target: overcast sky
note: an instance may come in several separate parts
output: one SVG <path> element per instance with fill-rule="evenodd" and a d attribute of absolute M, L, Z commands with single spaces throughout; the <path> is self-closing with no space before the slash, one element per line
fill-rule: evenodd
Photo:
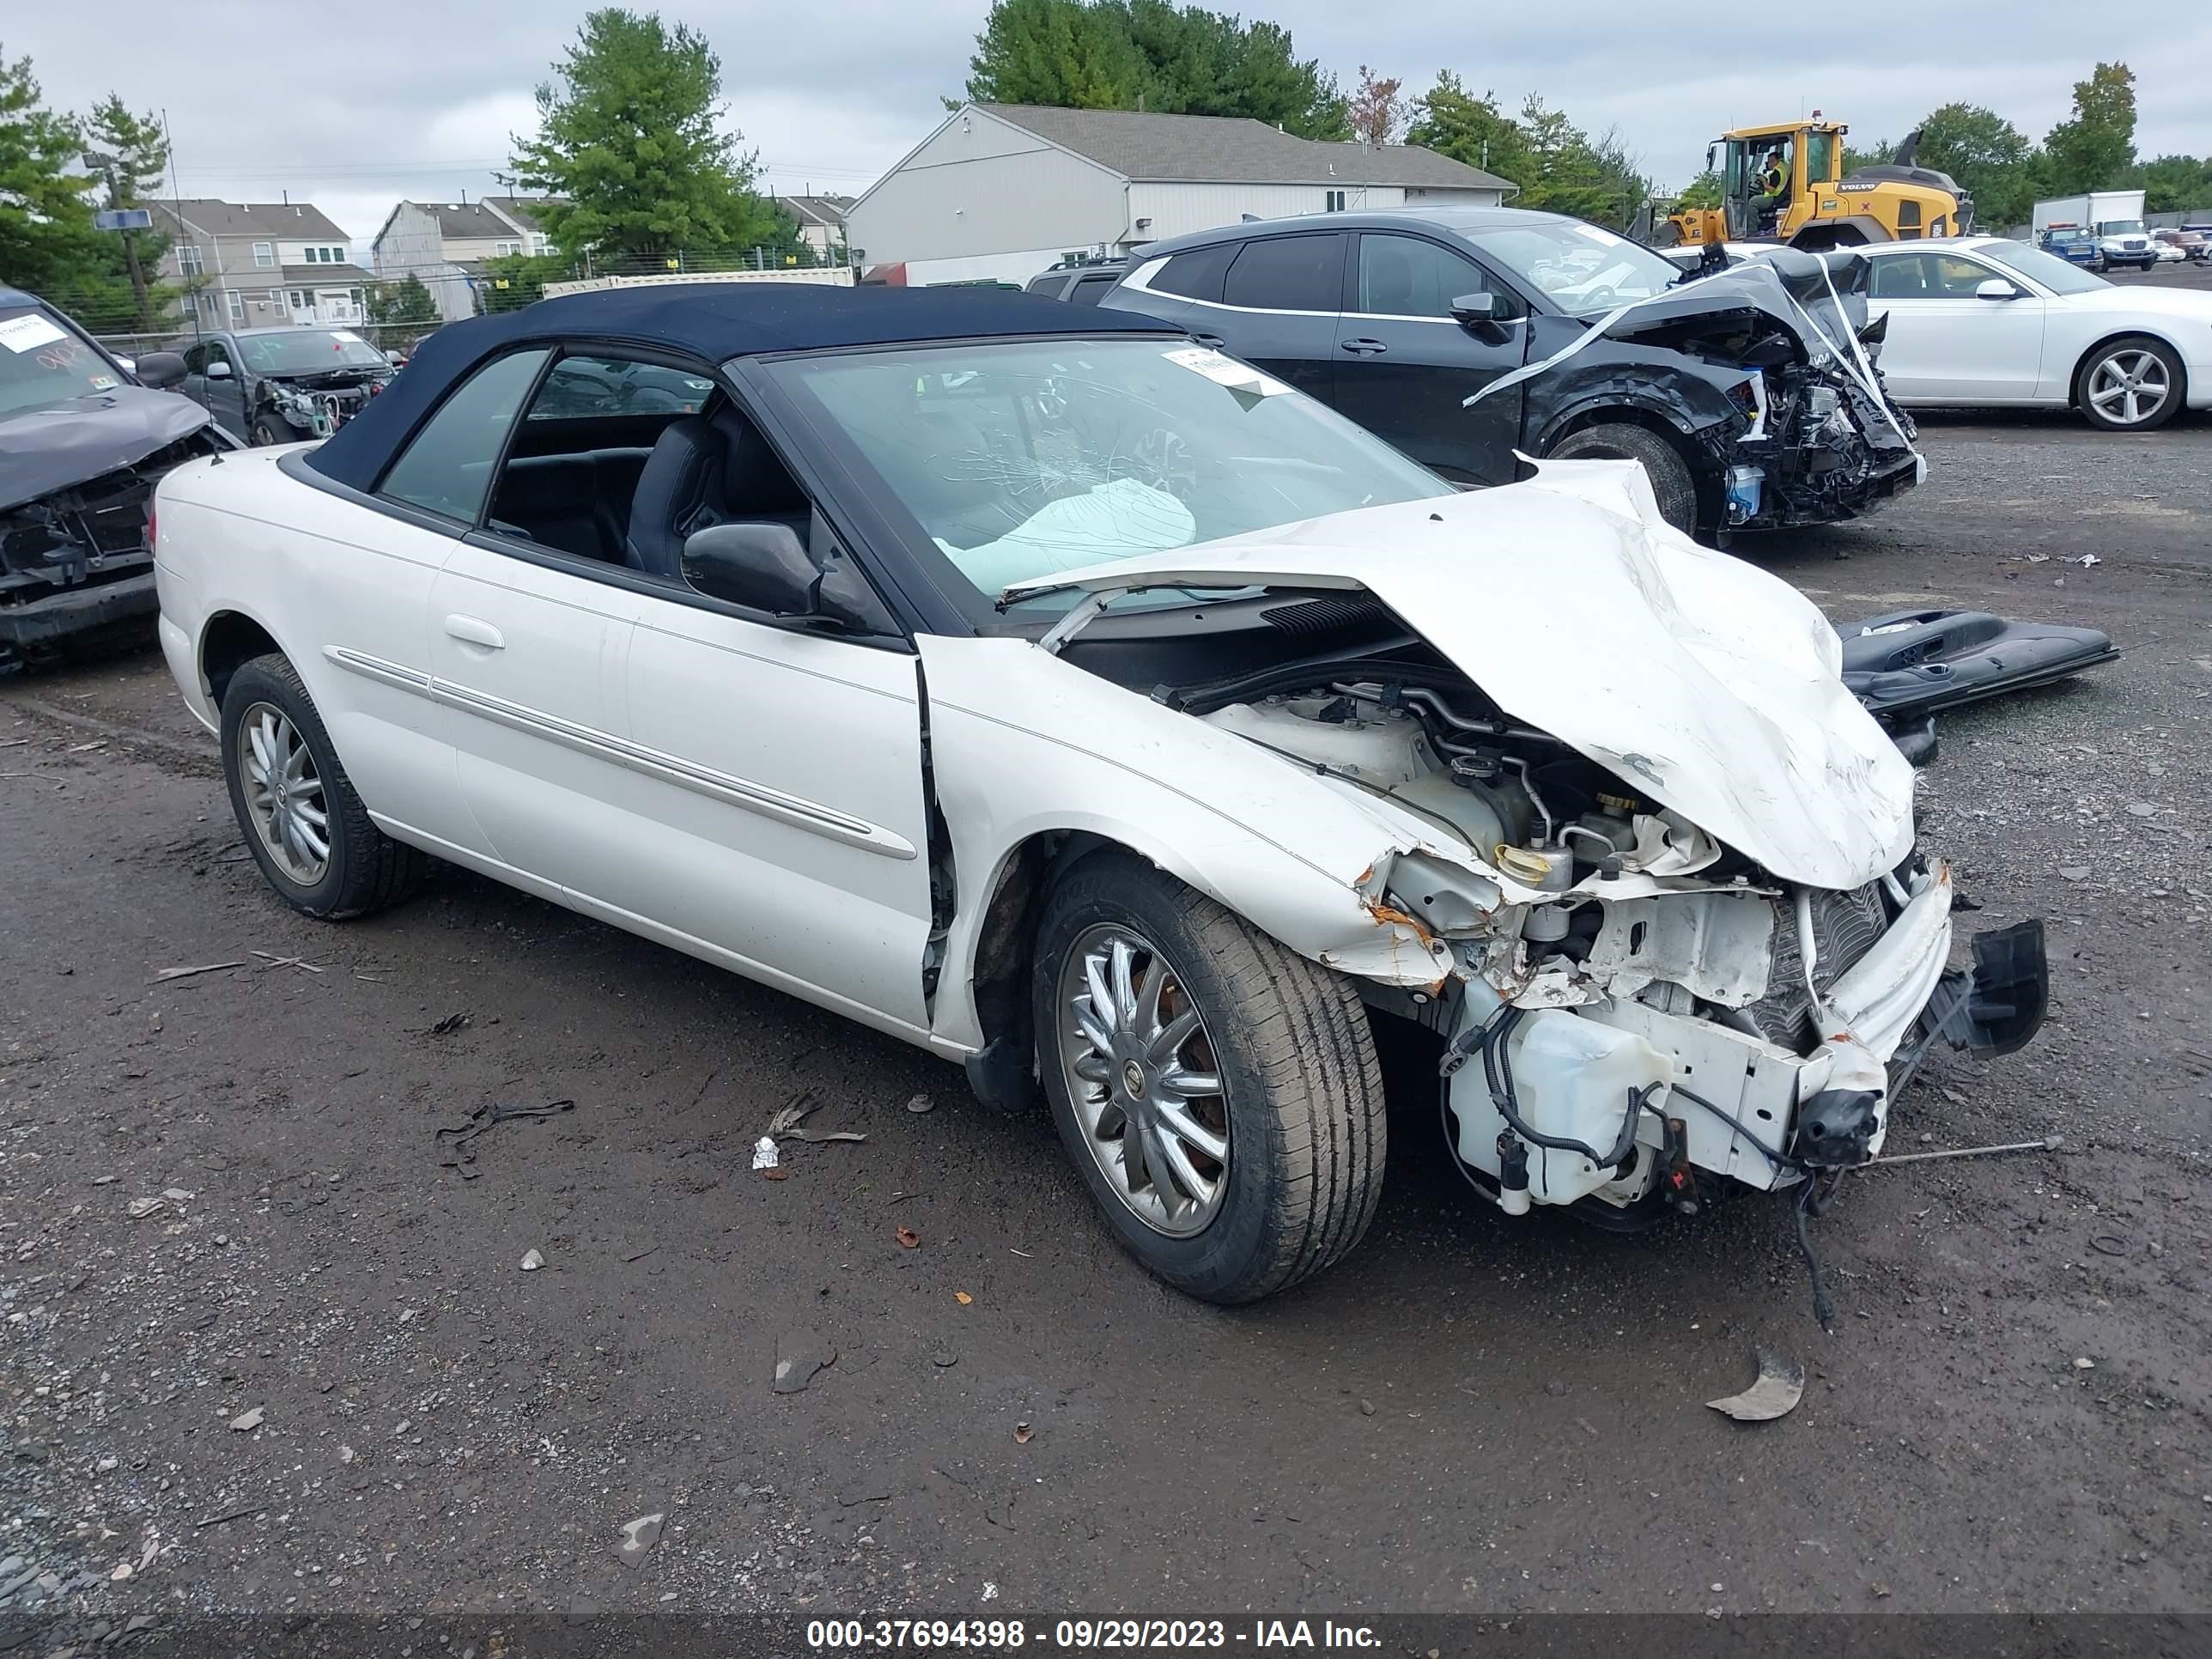
<path fill-rule="evenodd" d="M 2098 58 L 2126 60 L 2137 72 L 2142 153 L 2212 153 L 2212 7 L 2199 0 L 1860 0 L 1848 6 L 1712 8 L 1698 24 L 1661 0 L 1589 0 L 1566 6 L 1374 0 L 1224 0 L 1216 8 L 1276 19 L 1348 85 L 1362 61 L 1420 91 L 1445 67 L 1513 106 L 1533 89 L 1594 132 L 1616 125 L 1654 178 L 1679 185 L 1700 167 L 1705 142 L 1725 125 L 1788 118 L 1815 106 L 1850 123 L 1856 141 L 1898 136 L 1929 108 L 1958 99 L 1990 106 L 2038 139 L 2068 112 L 2071 86 Z M 533 124 L 532 93 L 585 10 L 450 0 L 394 0 L 329 12 L 231 0 L 118 0 L 38 5 L 25 1 L 0 26 L 0 52 L 30 55 L 51 103 L 79 110 L 112 88 L 137 109 L 167 108 L 185 196 L 313 201 L 365 250 L 396 199 L 449 200 L 492 191 L 512 133 Z M 745 0 L 682 0 L 662 9 L 704 32 L 721 56 L 731 122 L 758 153 L 773 190 L 857 194 L 942 118 L 939 95 L 958 94 L 988 0 L 808 0 L 803 6 Z"/>

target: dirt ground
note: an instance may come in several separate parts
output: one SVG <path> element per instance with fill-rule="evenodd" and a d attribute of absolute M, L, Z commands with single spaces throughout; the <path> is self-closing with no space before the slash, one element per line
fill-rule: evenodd
<path fill-rule="evenodd" d="M 1113 1249 L 1045 1122 L 988 1115 L 952 1068 L 799 1004 L 477 878 L 448 872 L 419 901 L 358 925 L 318 927 L 282 908 L 244 857 L 212 756 L 149 653 L 0 686 L 0 1610 L 27 1654 L 194 1613 L 861 1610 L 1094 1613 L 2206 1609 L 2212 1506 L 2206 1158 L 2212 1091 L 2212 875 L 2202 855 L 2212 787 L 2212 421 L 2128 439 L 2040 417 L 1926 422 L 1929 482 L 1893 512 L 1857 525 L 1741 547 L 1844 617 L 1915 604 L 1962 604 L 2109 629 L 2127 654 L 2080 682 L 1944 718 L 1941 760 L 1922 775 L 1925 843 L 1955 858 L 1983 927 L 2047 917 L 2056 982 L 2050 1024 L 2025 1054 L 1986 1066 L 1941 1052 L 1899 1106 L 1893 1149 L 2063 1138 L 2061 1151 L 1866 1174 L 1814 1231 L 1841 1316 L 1824 1336 L 1780 1206 L 1753 1197 L 1626 1243 L 1544 1215 L 1514 1221 L 1478 1206 L 1436 1154 L 1433 1102 L 1413 1097 L 1395 1115 L 1389 1182 L 1375 1229 L 1351 1262 L 1297 1293 L 1229 1313 L 1164 1291 Z M 1804 1403 L 1780 1423 L 1737 1425 L 1704 1405 L 1749 1382 L 1759 1345 L 1805 1364 Z M 750 1171 L 752 1140 L 799 1094 L 866 1143 L 786 1146 L 786 1181 Z M 457 1157 L 435 1134 L 483 1107 L 574 1105 L 493 1127 Z M 662 1528 L 635 1567 L 617 1553 L 625 1523 L 659 1514 Z M 778 1357 L 823 1367 L 800 1392 L 771 1392 Z M 165 969 L 240 965 L 159 983 Z"/>

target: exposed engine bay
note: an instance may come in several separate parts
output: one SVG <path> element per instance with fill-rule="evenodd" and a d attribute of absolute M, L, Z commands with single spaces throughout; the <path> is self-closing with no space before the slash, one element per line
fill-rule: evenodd
<path fill-rule="evenodd" d="M 0 671 L 46 655 L 70 640 L 124 626 L 143 626 L 156 608 L 149 520 L 155 486 L 173 467 L 233 447 L 202 410 L 167 394 L 119 386 L 104 395 L 58 409 L 27 411 L 8 434 L 12 462 L 0 503 Z"/>
<path fill-rule="evenodd" d="M 262 375 L 256 382 L 249 422 L 270 415 L 289 425 L 301 436 L 326 437 L 350 421 L 392 376 L 390 369 L 348 368 L 311 374 Z"/>
<path fill-rule="evenodd" d="M 1845 884 L 1789 878 L 1668 803 L 1697 798 L 1652 747 L 1601 760 L 1577 726 L 1527 718 L 1491 696 L 1460 664 L 1370 592 L 1275 590 L 1220 598 L 1206 612 L 1202 641 L 1172 626 L 1173 610 L 1100 616 L 1061 646 L 1070 660 L 1273 753 L 1387 810 L 1408 826 L 1405 850 L 1371 869 L 1358 891 L 1377 921 L 1410 925 L 1451 969 L 1427 987 L 1360 986 L 1371 1006 L 1413 1019 L 1443 1038 L 1444 1134 L 1462 1171 L 1510 1214 L 1563 1205 L 1611 1225 L 1638 1225 L 1669 1206 L 1694 1209 L 1717 1178 L 1772 1190 L 1867 1162 L 1882 1149 L 1890 1103 L 1936 1036 L 1990 1055 L 2021 1047 L 2040 1023 L 2045 968 L 2039 922 L 1976 939 L 1972 969 L 1951 968 L 1951 872 L 1911 844 L 1908 786 L 1896 840 L 1862 841 Z M 1808 711 L 1816 729 L 1835 731 L 1834 716 Z M 1846 762 L 1832 753 L 1820 766 L 1832 780 Z M 1628 712 L 1614 704 L 1605 725 L 1620 730 Z M 1580 678 L 1586 671 L 1555 662 L 1550 674 Z"/>
<path fill-rule="evenodd" d="M 1914 854 L 1887 875 L 1852 891 L 1817 891 L 1778 880 L 1556 738 L 1515 722 L 1452 670 L 1388 658 L 1300 666 L 1305 687 L 1230 702 L 1216 687 L 1177 695 L 1186 712 L 1399 803 L 1480 852 L 1507 882 L 1506 900 L 1486 918 L 1429 859 L 1404 860 L 1384 900 L 1453 939 L 1471 972 L 1451 1017 L 1449 999 L 1414 1005 L 1448 1019 L 1448 1111 L 1455 1156 L 1509 1212 L 1537 1203 L 1651 1210 L 1654 1200 L 1695 1207 L 1701 1169 L 1765 1188 L 1868 1161 L 1881 1148 L 1887 1103 L 1942 1024 L 1926 1012 L 1946 966 L 1951 896 L 1949 872 Z M 1912 957 L 1902 987 L 1853 976 L 1887 943 Z"/>

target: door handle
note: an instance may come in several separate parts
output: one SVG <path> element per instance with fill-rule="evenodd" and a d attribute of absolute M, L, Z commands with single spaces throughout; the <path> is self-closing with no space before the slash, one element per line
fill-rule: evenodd
<path fill-rule="evenodd" d="M 1382 341 L 1364 337 L 1340 341 L 1341 349 L 1355 355 L 1380 355 L 1387 351 L 1387 345 Z"/>
<path fill-rule="evenodd" d="M 490 623 L 466 615 L 454 614 L 445 617 L 444 630 L 448 635 L 458 641 L 489 650 L 497 650 L 504 647 L 504 638 L 500 630 Z"/>
<path fill-rule="evenodd" d="M 1209 333 L 1197 332 L 1192 334 L 1190 337 L 1197 343 L 1212 349 L 1220 349 L 1224 343 L 1223 337 Z"/>

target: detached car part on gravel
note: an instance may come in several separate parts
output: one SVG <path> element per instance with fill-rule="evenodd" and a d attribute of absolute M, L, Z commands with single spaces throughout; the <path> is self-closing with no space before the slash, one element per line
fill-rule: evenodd
<path fill-rule="evenodd" d="M 161 641 L 190 708 L 216 732 L 241 830 L 271 887 L 311 915 L 356 915 L 401 896 L 432 854 L 780 988 L 964 1064 L 979 1096 L 1009 1109 L 1043 1097 L 1109 1229 L 1146 1267 L 1194 1296 L 1235 1303 L 1276 1291 L 1342 1257 L 1371 1218 L 1386 1162 L 1377 1027 L 1408 1021 L 1443 1054 L 1440 1155 L 1509 1214 L 1547 1204 L 1632 1225 L 1719 1183 L 1792 1188 L 1879 1152 L 1901 1080 L 1936 1036 L 1991 1054 L 2027 1042 L 2043 1008 L 2040 927 L 1988 934 L 1952 967 L 1949 870 L 1916 843 L 1911 768 L 1842 682 L 1838 635 L 1790 587 L 1667 526 L 1641 469 L 1613 461 L 1550 462 L 1529 482 L 1463 494 L 1280 381 L 1133 315 L 1011 295 L 763 287 L 598 292 L 442 329 L 389 391 L 322 447 L 181 468 L 161 487 Z M 704 382 L 697 410 L 562 413 L 560 364 L 631 357 Z"/>
<path fill-rule="evenodd" d="M 147 521 L 155 485 L 170 468 L 229 448 L 204 410 L 141 382 L 176 378 L 182 368 L 173 354 L 150 353 L 131 368 L 112 357 L 63 314 L 28 294 L 0 287 L 0 672 L 48 657 L 71 642 L 145 626 L 157 608 Z"/>

